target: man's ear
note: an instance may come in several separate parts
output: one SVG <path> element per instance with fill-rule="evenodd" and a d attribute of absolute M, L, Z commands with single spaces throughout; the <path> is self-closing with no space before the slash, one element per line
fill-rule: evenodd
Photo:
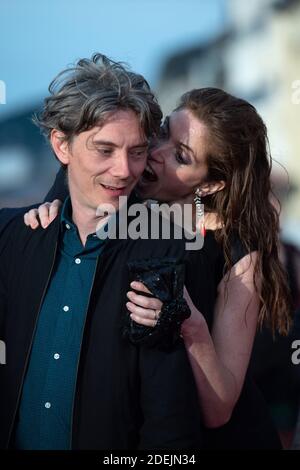
<path fill-rule="evenodd" d="M 68 165 L 70 157 L 69 146 L 68 142 L 65 140 L 65 136 L 62 132 L 55 129 L 53 129 L 50 136 L 50 140 L 53 150 L 60 162 L 64 164 L 64 165 Z"/>
<path fill-rule="evenodd" d="M 226 185 L 225 181 L 221 180 L 222 181 L 213 181 L 201 184 L 199 187 L 200 192 L 202 197 L 208 196 L 209 195 L 214 194 L 222 190 L 223 190 Z"/>

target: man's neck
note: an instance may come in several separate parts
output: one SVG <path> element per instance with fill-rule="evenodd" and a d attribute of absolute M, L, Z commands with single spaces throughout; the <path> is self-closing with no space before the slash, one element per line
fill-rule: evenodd
<path fill-rule="evenodd" d="M 72 219 L 74 223 L 77 227 L 82 244 L 85 246 L 88 235 L 95 233 L 100 226 L 105 223 L 109 216 L 104 217 L 100 217 L 96 215 L 96 209 L 81 205 L 76 199 L 71 197 L 72 209 Z"/>

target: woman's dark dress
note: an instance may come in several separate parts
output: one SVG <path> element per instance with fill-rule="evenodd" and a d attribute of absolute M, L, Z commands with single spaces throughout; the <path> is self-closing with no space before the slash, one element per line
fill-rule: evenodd
<path fill-rule="evenodd" d="M 281 449 L 281 444 L 278 435 L 269 415 L 267 406 L 261 393 L 247 372 L 242 392 L 229 422 L 221 427 L 213 429 L 207 429 L 205 433 L 205 448 L 210 449 Z M 208 230 L 205 237 L 204 247 L 200 250 L 187 252 L 186 259 L 186 286 L 195 305 L 206 319 L 210 330 L 212 326 L 214 307 L 217 296 L 217 288 L 224 274 L 225 261 L 222 249 L 215 239 L 214 232 Z M 52 201 L 56 199 L 64 200 L 68 193 L 65 172 L 61 169 L 57 175 L 55 182 L 44 201 Z M 232 243 L 232 259 L 234 264 L 247 254 L 237 238 Z"/>

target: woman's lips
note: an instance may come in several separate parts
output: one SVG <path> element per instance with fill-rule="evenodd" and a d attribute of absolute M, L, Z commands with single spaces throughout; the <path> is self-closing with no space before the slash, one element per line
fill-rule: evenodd
<path fill-rule="evenodd" d="M 156 174 L 153 169 L 149 163 L 148 162 L 143 173 L 142 178 L 148 182 L 154 182 L 158 179 Z"/>
<path fill-rule="evenodd" d="M 158 174 L 160 174 L 161 166 L 164 162 L 164 160 L 160 158 L 153 158 L 152 156 L 148 158 L 147 164 L 142 177 L 145 181 L 146 182 L 155 182 L 159 180 Z"/>

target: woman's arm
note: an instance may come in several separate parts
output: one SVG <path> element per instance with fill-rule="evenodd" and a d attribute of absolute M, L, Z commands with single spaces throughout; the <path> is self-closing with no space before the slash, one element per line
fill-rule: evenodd
<path fill-rule="evenodd" d="M 182 332 L 199 393 L 204 420 L 207 427 L 218 427 L 226 423 L 230 418 L 235 405 L 240 395 L 250 358 L 257 325 L 257 320 L 259 309 L 259 296 L 255 290 L 253 278 L 256 254 L 247 255 L 234 265 L 231 271 L 226 290 L 226 276 L 220 283 L 218 289 L 218 295 L 214 312 L 214 317 L 211 336 L 204 318 L 196 309 L 188 295 L 187 300 L 192 311 L 192 317 L 189 324 L 189 319 L 183 325 Z M 199 327 L 191 326 L 195 314 L 198 322 Z"/>
<path fill-rule="evenodd" d="M 199 395 L 204 422 L 207 427 L 218 427 L 224 424 L 229 420 L 242 388 L 250 357 L 256 329 L 259 306 L 259 297 L 254 288 L 253 276 L 256 257 L 256 252 L 246 256 L 232 267 L 226 290 L 226 277 L 221 281 L 218 288 L 218 295 L 215 308 L 213 325 L 211 335 L 204 318 L 194 305 L 186 290 L 185 297 L 191 309 L 192 316 L 183 323 L 181 332 L 183 337 L 193 371 Z M 130 304 L 127 308 L 134 314 L 133 319 L 149 326 L 156 324 L 152 311 L 139 307 L 137 311 L 132 308 L 134 298 L 131 293 Z M 148 308 L 160 309 L 160 305 L 156 302 L 154 306 L 149 302 L 153 299 L 147 299 Z M 135 284 L 136 289 L 141 290 L 137 285 Z"/>

